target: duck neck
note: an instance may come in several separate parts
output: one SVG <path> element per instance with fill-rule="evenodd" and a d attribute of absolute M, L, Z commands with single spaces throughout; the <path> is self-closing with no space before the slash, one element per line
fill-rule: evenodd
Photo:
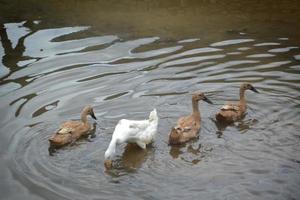
<path fill-rule="evenodd" d="M 245 89 L 241 88 L 240 89 L 240 102 L 245 102 L 246 101 L 245 98 Z"/>
<path fill-rule="evenodd" d="M 192 99 L 192 103 L 193 113 L 194 116 L 200 117 L 199 105 L 198 101 L 199 103 L 199 101 Z"/>
<path fill-rule="evenodd" d="M 108 148 L 107 149 L 105 153 L 105 159 L 109 159 L 110 158 L 115 154 L 116 148 L 117 143 L 115 139 L 113 138 L 110 143 Z"/>
<path fill-rule="evenodd" d="M 87 123 L 88 122 L 87 119 L 87 112 L 86 114 L 85 109 L 81 114 L 81 120 L 83 123 Z"/>

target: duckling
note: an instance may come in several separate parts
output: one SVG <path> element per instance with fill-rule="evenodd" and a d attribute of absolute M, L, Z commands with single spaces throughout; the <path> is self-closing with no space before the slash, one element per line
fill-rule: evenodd
<path fill-rule="evenodd" d="M 97 119 L 91 106 L 85 106 L 81 113 L 81 121 L 67 121 L 60 125 L 60 128 L 49 138 L 50 146 L 55 147 L 61 147 L 67 144 L 75 142 L 80 137 L 89 133 L 91 129 L 91 127 L 87 119 L 87 115 L 89 115 L 96 120 Z"/>
<path fill-rule="evenodd" d="M 141 121 L 133 120 L 121 119 L 116 126 L 114 131 L 112 137 L 111 141 L 105 153 L 105 161 L 104 166 L 105 164 L 106 169 L 110 169 L 112 166 L 112 158 L 115 153 L 117 145 L 123 143 L 136 143 L 140 148 L 145 149 L 147 145 L 151 143 L 155 138 L 155 136 L 157 132 L 158 122 L 159 118 L 158 118 L 156 109 L 155 109 L 149 114 L 149 119 L 145 120 L 139 120 Z"/>
<path fill-rule="evenodd" d="M 205 101 L 210 104 L 212 104 L 212 102 L 203 94 L 205 93 L 198 92 L 193 94 L 192 99 L 192 104 L 193 112 L 189 116 L 181 117 L 177 122 L 177 126 L 173 127 L 169 136 L 169 144 L 173 145 L 176 144 L 181 144 L 198 137 L 200 128 L 201 126 L 201 119 L 198 102 L 201 100 Z"/>
<path fill-rule="evenodd" d="M 247 90 L 251 90 L 256 93 L 260 93 L 249 83 L 242 83 L 240 87 L 240 99 L 239 101 L 235 103 L 231 103 L 224 105 L 221 109 L 216 115 L 216 117 L 217 121 L 221 122 L 230 123 L 234 122 L 243 118 L 246 112 L 247 108 L 245 97 L 245 91 Z"/>

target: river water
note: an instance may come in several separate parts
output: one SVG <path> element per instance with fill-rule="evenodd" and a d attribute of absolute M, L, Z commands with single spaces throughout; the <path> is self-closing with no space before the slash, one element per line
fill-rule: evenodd
<path fill-rule="evenodd" d="M 0 199 L 205 199 L 300 199 L 300 193 L 300 98 L 299 92 L 300 80 L 300 5 L 297 1 L 289 0 L 274 4 L 270 1 L 221 1 L 217 0 L 185 1 L 72 1 L 5 1 L 1 3 L 0 88 Z M 146 119 L 153 108 L 157 108 L 160 119 L 156 141 L 144 151 L 132 145 L 122 145 L 118 147 L 115 168 L 109 172 L 103 168 L 104 154 L 115 126 L 120 119 Z M 71 146 L 67 146 L 50 155 L 48 149 L 48 139 L 63 121 L 70 119 L 79 119 L 81 109 L 88 104 L 92 105 L 98 120 L 97 124 L 92 120 L 95 130 L 91 137 L 81 139 Z M 202 126 L 200 137 L 184 145 L 174 147 L 168 146 L 168 133 L 178 118 L 191 112 L 191 94 L 198 90 L 205 92 L 214 104 L 200 103 Z M 248 113 L 243 120 L 227 127 L 220 127 L 214 120 L 215 113 L 227 101 L 237 100 L 240 83 L 250 82 L 259 90 L 259 94 L 247 90 Z"/>

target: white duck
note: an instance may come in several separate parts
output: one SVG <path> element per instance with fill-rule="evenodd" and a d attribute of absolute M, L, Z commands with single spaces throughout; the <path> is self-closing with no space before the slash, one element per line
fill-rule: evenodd
<path fill-rule="evenodd" d="M 126 143 L 136 143 L 140 148 L 145 149 L 147 144 L 151 143 L 155 138 L 156 132 L 157 134 L 158 121 L 158 117 L 156 109 L 155 109 L 149 114 L 149 119 L 145 120 L 133 120 L 121 119 L 118 123 L 113 133 L 111 141 L 105 153 L 105 167 L 109 169 L 110 168 L 112 167 L 112 158 L 115 153 L 117 145 L 119 144 Z"/>

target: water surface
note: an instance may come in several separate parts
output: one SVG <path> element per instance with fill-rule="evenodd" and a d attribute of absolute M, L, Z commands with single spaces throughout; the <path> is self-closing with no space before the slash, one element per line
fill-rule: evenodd
<path fill-rule="evenodd" d="M 73 0 L 74 8 L 70 8 L 67 2 L 56 1 L 42 2 L 28 1 L 22 7 L 18 1 L 3 2 L 1 8 L 3 15 L 1 19 L 0 72 L 0 139 L 0 187 L 1 199 L 200 199 L 299 199 L 300 171 L 300 135 L 299 116 L 300 50 L 299 3 L 291 0 L 273 4 L 269 1 L 249 1 L 225 3 L 221 1 L 175 1 L 153 2 L 127 1 L 119 2 L 77 1 Z M 115 169 L 106 172 L 103 165 L 104 155 L 115 126 L 120 118 L 145 119 L 153 108 L 157 108 L 160 119 L 156 141 L 144 151 L 132 145 L 120 145 L 117 151 Z M 87 104 L 93 105 L 99 124 L 94 123 L 95 131 L 92 137 L 81 139 L 71 146 L 67 146 L 50 156 L 48 139 L 62 121 L 79 118 L 80 110 Z M 178 118 L 191 112 L 191 93 L 199 90 L 205 92 L 215 105 L 200 103 L 202 126 L 200 137 L 184 145 L 175 147 L 168 146 L 168 133 Z M 214 120 L 214 115 L 225 102 L 237 100 L 240 83 L 249 81 L 259 90 L 259 94 L 247 91 L 248 112 L 244 120 L 227 127 L 220 127 Z"/>

